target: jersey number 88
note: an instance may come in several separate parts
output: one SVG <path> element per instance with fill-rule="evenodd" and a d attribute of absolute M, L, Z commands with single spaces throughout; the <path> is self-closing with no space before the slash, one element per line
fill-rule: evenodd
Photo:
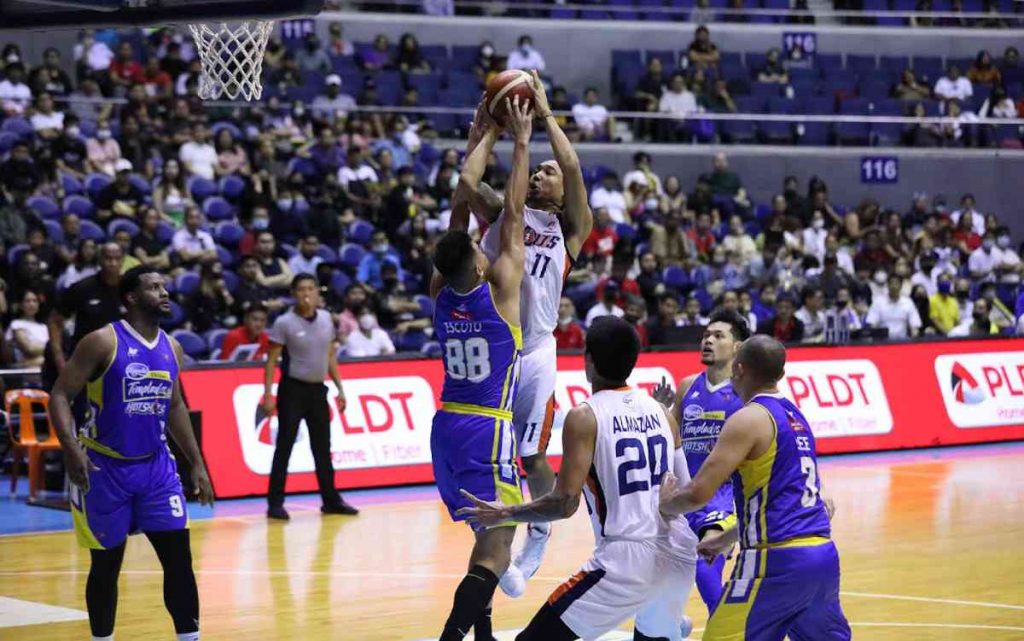
<path fill-rule="evenodd" d="M 450 339 L 445 343 L 445 352 L 446 370 L 449 377 L 454 380 L 468 380 L 473 383 L 477 383 L 486 379 L 491 373 L 488 342 L 483 337 L 474 337 L 466 340 Z"/>

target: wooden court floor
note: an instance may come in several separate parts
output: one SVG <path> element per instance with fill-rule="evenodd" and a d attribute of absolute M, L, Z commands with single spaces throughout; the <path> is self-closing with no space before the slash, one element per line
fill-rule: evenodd
<path fill-rule="evenodd" d="M 822 477 L 838 506 L 834 537 L 841 552 L 843 604 L 858 640 L 1022 640 L 1024 629 L 1024 444 L 913 453 L 832 458 L 822 461 Z M 365 507 L 359 518 L 321 517 L 313 497 L 290 498 L 293 520 L 286 525 L 266 523 L 260 502 L 221 502 L 210 519 L 193 522 L 193 543 L 202 604 L 203 639 L 274 640 L 278 639 L 411 641 L 436 637 L 449 609 L 451 593 L 462 575 L 470 541 L 468 529 L 450 523 L 431 488 L 350 495 Z M 0 537 L 0 603 L 16 599 L 63 608 L 34 626 L 0 627 L 1 640 L 68 641 L 90 638 L 86 620 L 52 621 L 81 615 L 88 557 L 66 532 Z M 117 640 L 173 639 L 173 629 L 163 608 L 159 564 L 144 538 L 132 537 L 121 582 Z M 499 595 L 495 604 L 495 630 L 511 631 L 523 627 L 543 599 L 590 554 L 593 539 L 584 513 L 557 526 L 544 564 L 523 598 L 513 601 Z M 687 609 L 700 630 L 707 617 L 694 589 Z M 0 607 L 0 623 L 23 620 Z"/>

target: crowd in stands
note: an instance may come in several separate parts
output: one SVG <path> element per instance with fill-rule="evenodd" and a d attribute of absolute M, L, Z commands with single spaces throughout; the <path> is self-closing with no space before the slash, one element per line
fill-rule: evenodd
<path fill-rule="evenodd" d="M 289 285 L 294 274 L 315 273 L 348 357 L 374 356 L 396 352 L 438 353 L 430 335 L 432 303 L 423 293 L 432 271 L 431 248 L 445 227 L 461 161 L 460 150 L 439 147 L 437 130 L 424 120 L 357 109 L 338 74 L 327 73 L 322 96 L 289 105 L 275 96 L 249 110 L 204 106 L 196 94 L 197 66 L 189 40 L 169 29 L 144 36 L 139 32 L 84 32 L 69 73 L 54 48 L 32 65 L 15 46 L 4 47 L 5 79 L 0 85 L 0 265 L 4 364 L 36 367 L 42 359 L 50 310 L 107 261 L 149 265 L 165 273 L 174 303 L 166 324 L 193 359 L 238 357 L 258 358 L 266 352 L 265 324 L 289 305 Z M 621 315 L 636 323 L 646 345 L 686 344 L 716 305 L 739 309 L 757 329 L 789 341 L 825 341 L 829 315 L 842 316 L 841 327 L 895 339 L 934 335 L 976 335 L 1012 331 L 1024 307 L 1016 298 L 1022 267 L 1006 227 L 969 194 L 955 204 L 918 194 L 908 212 L 887 211 L 869 199 L 849 209 L 830 201 L 827 186 L 815 178 L 806 189 L 789 178 L 769 204 L 753 202 L 723 153 L 695 180 L 652 165 L 649 155 L 638 153 L 634 169 L 620 177 L 606 167 L 586 167 L 596 225 L 568 279 L 558 332 L 560 346 L 578 347 L 586 325 L 600 314 Z M 335 56 L 354 52 L 335 23 L 325 44 L 309 37 L 301 50 L 269 50 L 267 66 L 279 83 L 333 70 Z M 385 41 L 372 47 L 381 55 L 360 58 L 367 67 L 396 65 L 409 77 L 429 63 L 410 36 L 395 59 Z M 494 48 L 481 47 L 473 77 L 495 72 Z M 508 171 L 492 156 L 484 180 L 500 191 Z M 518 43 L 523 65 L 543 66 L 543 59 L 526 38 Z M 367 83 L 358 105 L 372 104 L 373 84 Z M 581 122 L 597 112 L 580 110 Z"/>

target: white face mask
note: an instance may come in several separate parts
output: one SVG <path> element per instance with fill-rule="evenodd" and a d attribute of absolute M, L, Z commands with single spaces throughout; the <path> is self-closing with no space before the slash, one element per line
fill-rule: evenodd
<path fill-rule="evenodd" d="M 822 229 L 824 226 L 824 220 L 822 219 L 814 219 L 812 222 L 813 227 L 816 229 Z"/>
<path fill-rule="evenodd" d="M 572 320 L 571 316 L 570 318 L 560 318 L 558 319 L 558 323 L 560 327 L 565 327 L 569 325 L 572 321 Z"/>
<path fill-rule="evenodd" d="M 364 331 L 368 331 L 372 330 L 375 324 L 375 319 L 373 315 L 369 314 L 365 314 L 360 316 L 358 321 L 360 329 Z"/>
<path fill-rule="evenodd" d="M 112 131 L 105 129 L 103 130 L 98 130 L 96 135 L 98 140 L 106 140 L 112 138 Z"/>
<path fill-rule="evenodd" d="M 887 274 L 883 271 L 879 271 L 874 274 L 874 281 L 879 284 L 885 284 L 887 280 Z"/>
<path fill-rule="evenodd" d="M 80 130 L 77 126 L 72 126 L 65 129 L 65 133 L 70 137 L 76 138 L 80 135 Z"/>
<path fill-rule="evenodd" d="M 997 240 L 998 246 L 1001 248 L 1009 248 L 1011 240 L 1010 236 L 1000 236 Z"/>

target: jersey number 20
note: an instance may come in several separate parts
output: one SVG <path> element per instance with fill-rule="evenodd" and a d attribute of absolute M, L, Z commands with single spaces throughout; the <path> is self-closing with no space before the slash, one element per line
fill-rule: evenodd
<path fill-rule="evenodd" d="M 618 465 L 618 492 L 621 497 L 637 492 L 647 491 L 652 487 L 660 485 L 661 479 L 668 469 L 668 442 L 662 435 L 656 435 L 646 439 L 646 443 L 636 438 L 626 438 L 616 441 L 615 450 L 616 457 L 628 457 Z M 630 471 L 645 470 L 649 471 L 650 482 L 644 479 L 630 479 Z"/>
<path fill-rule="evenodd" d="M 468 380 L 473 383 L 477 383 L 486 379 L 491 373 L 489 353 L 489 346 L 485 338 L 475 337 L 466 340 L 450 339 L 445 343 L 446 363 L 448 376 L 454 380 Z"/>

